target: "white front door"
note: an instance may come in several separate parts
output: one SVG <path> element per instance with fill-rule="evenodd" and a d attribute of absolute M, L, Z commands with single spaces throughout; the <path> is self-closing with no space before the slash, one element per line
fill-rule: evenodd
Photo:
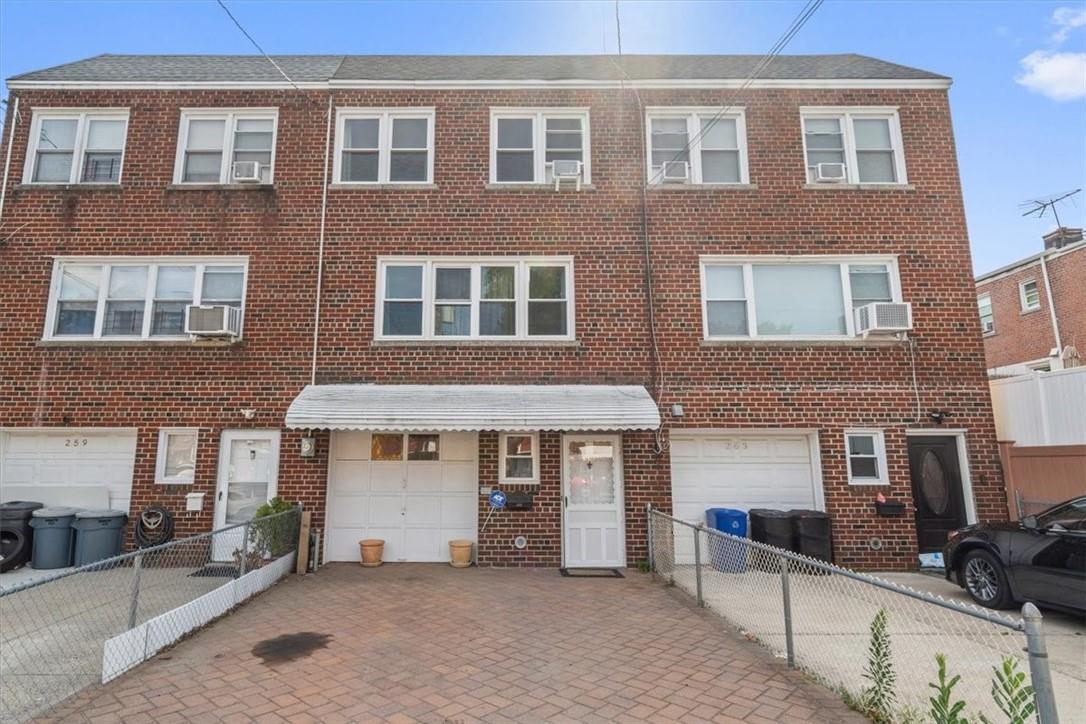
<path fill-rule="evenodd" d="M 232 526 L 252 520 L 258 508 L 276 495 L 279 454 L 280 432 L 275 430 L 229 430 L 222 433 L 214 521 L 214 529 Z M 235 551 L 241 549 L 244 542 L 244 528 L 237 528 L 214 536 L 213 556 L 216 561 L 232 561 Z"/>
<path fill-rule="evenodd" d="M 625 540 L 623 508 L 622 454 L 621 435 L 565 435 L 563 439 L 563 559 L 565 567 L 623 567 L 625 563 Z"/>

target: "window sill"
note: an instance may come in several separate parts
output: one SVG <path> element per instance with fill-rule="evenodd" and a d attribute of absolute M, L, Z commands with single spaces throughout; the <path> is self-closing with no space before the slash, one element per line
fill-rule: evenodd
<path fill-rule="evenodd" d="M 243 340 L 222 340 L 208 339 L 195 341 L 184 339 L 134 339 L 130 340 L 108 339 L 88 339 L 84 340 L 74 339 L 44 339 L 37 342 L 38 347 L 83 347 L 87 348 L 100 347 L 188 347 L 211 348 L 227 348 L 240 346 L 244 344 Z"/>
<path fill-rule="evenodd" d="M 755 347 L 778 348 L 831 347 L 848 348 L 881 348 L 898 346 L 902 344 L 897 338 L 884 339 L 880 338 L 847 338 L 839 340 L 762 339 L 702 339 L 700 343 L 701 347 Z"/>
<path fill-rule="evenodd" d="M 240 184 L 236 183 L 228 184 L 180 183 L 182 184 L 175 183 L 165 186 L 167 191 L 261 191 L 267 192 L 274 191 L 275 187 L 273 183 L 267 184 Z"/>
<path fill-rule="evenodd" d="M 577 340 L 528 340 L 524 339 L 506 340 L 463 339 L 453 340 L 423 340 L 375 340 L 371 341 L 371 347 L 513 347 L 537 347 L 570 348 L 580 347 L 581 343 Z"/>
<path fill-rule="evenodd" d="M 577 193 L 576 187 L 571 183 L 565 183 L 556 191 L 553 183 L 487 183 L 484 187 L 486 191 L 517 192 L 515 191 L 540 192 L 546 192 L 548 191 L 557 193 L 568 192 Z M 596 191 L 595 185 L 589 183 L 581 185 L 581 191 Z"/>
<path fill-rule="evenodd" d="M 435 190 L 439 187 L 434 183 L 412 182 L 410 183 L 333 183 L 329 184 L 329 190 L 334 192 L 341 191 L 383 191 L 406 190 Z"/>
<path fill-rule="evenodd" d="M 887 487 L 891 484 L 887 481 L 854 481 L 850 480 L 848 483 L 850 487 Z"/>
<path fill-rule="evenodd" d="M 23 183 L 13 186 L 13 192 L 36 191 L 55 192 L 59 191 L 70 192 L 119 192 L 125 188 L 119 183 L 92 183 L 70 184 L 35 183 Z"/>
<path fill-rule="evenodd" d="M 1023 316 L 1041 311 L 1041 307 L 1034 307 L 1036 308 L 1024 309 L 1020 311 L 1020 315 Z"/>
<path fill-rule="evenodd" d="M 996 331 L 993 331 L 989 332 L 983 332 L 982 334 L 982 338 L 988 338 L 996 336 L 997 332 Z"/>
<path fill-rule="evenodd" d="M 881 191 L 915 191 L 916 187 L 911 184 L 863 184 L 813 183 L 807 183 L 802 187 L 806 190 L 817 190 L 821 191 L 840 190 Z"/>
<path fill-rule="evenodd" d="M 759 185 L 750 183 L 744 184 L 691 184 L 669 183 L 654 183 L 647 186 L 649 191 L 704 191 L 717 192 L 740 191 L 758 191 Z"/>

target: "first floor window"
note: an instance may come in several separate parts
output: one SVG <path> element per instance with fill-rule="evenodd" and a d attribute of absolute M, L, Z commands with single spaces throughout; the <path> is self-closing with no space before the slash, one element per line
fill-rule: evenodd
<path fill-rule="evenodd" d="M 500 470 L 499 483 L 539 483 L 539 439 L 537 433 L 503 433 L 500 437 Z"/>
<path fill-rule="evenodd" d="M 380 288 L 378 338 L 471 339 L 568 339 L 572 337 L 572 263 L 568 260 L 499 258 L 492 260 L 451 259 L 447 260 L 386 260 L 379 265 Z"/>
<path fill-rule="evenodd" d="M 191 304 L 242 306 L 245 282 L 245 266 L 243 261 L 193 260 L 188 259 L 144 261 L 126 257 L 104 262 L 58 261 L 53 293 L 49 313 L 52 323 L 45 338 L 129 339 L 183 337 L 186 308 Z"/>
<path fill-rule="evenodd" d="M 164 429 L 160 431 L 156 469 L 156 483 L 192 483 L 194 479 L 198 434 L 197 429 Z"/>
<path fill-rule="evenodd" d="M 255 110 L 231 111 L 203 110 L 183 111 L 181 119 L 178 160 L 174 182 L 184 183 L 222 184 L 253 181 L 266 184 L 272 183 L 277 115 L 276 110 Z"/>
<path fill-rule="evenodd" d="M 31 141 L 24 178 L 26 183 L 86 184 L 119 182 L 127 132 L 128 110 L 76 111 L 46 111 L 35 111 L 31 124 Z"/>
<path fill-rule="evenodd" d="M 905 183 L 904 158 L 897 113 L 893 110 L 875 109 L 826 109 L 801 109 L 808 183 L 838 182 L 884 184 Z"/>
<path fill-rule="evenodd" d="M 491 183 L 549 183 L 553 181 L 553 170 L 555 161 L 569 161 L 579 164 L 581 178 L 585 183 L 589 183 L 588 120 L 588 111 L 577 109 L 514 110 L 508 109 L 496 109 L 492 112 L 491 143 Z"/>
<path fill-rule="evenodd" d="M 433 129 L 434 113 L 432 109 L 381 110 L 377 109 L 338 109 L 337 115 L 336 151 L 334 175 L 336 184 L 431 183 L 434 141 Z"/>
<path fill-rule="evenodd" d="M 989 334 L 994 332 L 994 315 L 991 298 L 989 294 L 985 294 L 978 297 L 978 308 L 981 324 L 983 334 Z"/>
<path fill-rule="evenodd" d="M 864 259 L 827 262 L 808 257 L 776 261 L 703 261 L 703 302 L 706 338 L 774 337 L 787 338 L 830 338 L 851 336 L 854 332 L 854 309 L 867 304 L 898 300 L 893 264 L 888 261 L 870 262 Z"/>
<path fill-rule="evenodd" d="M 742 111 L 720 114 L 712 109 L 650 109 L 648 114 L 649 144 L 648 183 L 737 184 L 747 183 L 746 142 L 744 115 Z"/>
<path fill-rule="evenodd" d="M 849 484 L 888 484 L 889 480 L 887 475 L 885 446 L 883 432 L 878 430 L 846 430 L 845 434 Z"/>
<path fill-rule="evenodd" d="M 1022 311 L 1032 311 L 1040 308 L 1040 294 L 1038 284 L 1036 280 L 1028 280 L 1019 285 L 1021 307 Z"/>

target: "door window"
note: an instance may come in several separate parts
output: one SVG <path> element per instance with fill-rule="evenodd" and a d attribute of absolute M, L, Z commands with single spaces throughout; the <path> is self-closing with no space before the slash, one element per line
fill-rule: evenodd
<path fill-rule="evenodd" d="M 569 504 L 596 505 L 606 505 L 615 503 L 615 470 L 616 466 L 614 444 L 610 441 L 589 441 L 580 440 L 568 442 L 569 482 Z"/>
<path fill-rule="evenodd" d="M 272 445 L 270 440 L 234 440 L 230 442 L 229 465 L 226 496 L 225 521 L 227 525 L 247 522 L 254 517 L 257 509 L 268 501 L 271 478 L 272 454 Z"/>
<path fill-rule="evenodd" d="M 938 456 L 931 449 L 924 453 L 921 465 L 921 483 L 920 487 L 924 500 L 931 512 L 938 516 L 946 512 L 949 502 L 949 488 L 944 467 Z"/>

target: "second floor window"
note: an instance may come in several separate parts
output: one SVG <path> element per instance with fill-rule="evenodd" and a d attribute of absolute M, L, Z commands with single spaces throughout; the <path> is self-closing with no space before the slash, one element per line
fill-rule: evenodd
<path fill-rule="evenodd" d="M 567 340 L 573 338 L 572 261 L 567 258 L 532 258 L 500 257 L 484 260 L 458 258 L 440 259 L 390 259 L 380 262 L 379 273 L 376 337 L 392 339 L 522 339 Z"/>
<path fill-rule="evenodd" d="M 555 161 L 567 161 L 579 164 L 581 179 L 584 183 L 590 183 L 590 167 L 588 111 L 584 109 L 493 109 L 491 120 L 491 145 L 490 182 L 497 184 L 542 184 L 554 182 L 553 169 Z"/>
<path fill-rule="evenodd" d="M 184 338 L 186 308 L 192 304 L 225 305 L 241 309 L 244 296 L 246 267 L 244 259 L 221 259 L 195 260 L 185 258 L 146 260 L 122 257 L 110 260 L 78 259 L 56 262 L 44 338 L 126 339 Z"/>
<path fill-rule="evenodd" d="M 1021 308 L 1023 312 L 1033 311 L 1039 309 L 1041 305 L 1039 288 L 1036 280 L 1029 280 L 1019 284 L 1019 289 Z"/>
<path fill-rule="evenodd" d="M 648 176 L 650 184 L 671 183 L 702 184 L 744 184 L 749 182 L 746 155 L 746 137 L 744 112 L 737 111 L 717 116 L 713 109 L 650 109 L 647 115 L 648 125 Z"/>
<path fill-rule="evenodd" d="M 336 144 L 333 177 L 336 184 L 433 183 L 434 136 L 434 113 L 432 109 L 407 109 L 393 110 L 341 108 L 337 110 Z"/>
<path fill-rule="evenodd" d="M 752 338 L 831 339 L 855 336 L 854 309 L 875 302 L 901 301 L 895 266 L 892 260 L 863 257 L 832 259 L 809 257 L 736 259 L 707 257 L 702 261 L 702 275 L 704 334 L 707 339 Z"/>
<path fill-rule="evenodd" d="M 897 112 L 892 109 L 869 109 L 803 108 L 801 112 L 807 176 L 807 183 L 894 184 L 906 183 L 904 156 Z"/>
<path fill-rule="evenodd" d="M 81 183 L 94 184 L 119 183 L 127 133 L 128 110 L 74 111 L 59 111 L 35 111 L 32 118 L 30 147 L 23 181 L 27 183 L 71 184 Z"/>
<path fill-rule="evenodd" d="M 181 115 L 179 146 L 175 172 L 175 183 L 186 184 L 272 183 L 276 136 L 277 114 L 275 110 L 245 110 L 232 111 L 210 110 L 184 110 Z"/>
<path fill-rule="evenodd" d="M 989 294 L 985 294 L 978 297 L 977 301 L 982 330 L 982 334 L 989 334 L 995 332 L 994 323 L 994 316 L 991 298 Z"/>

